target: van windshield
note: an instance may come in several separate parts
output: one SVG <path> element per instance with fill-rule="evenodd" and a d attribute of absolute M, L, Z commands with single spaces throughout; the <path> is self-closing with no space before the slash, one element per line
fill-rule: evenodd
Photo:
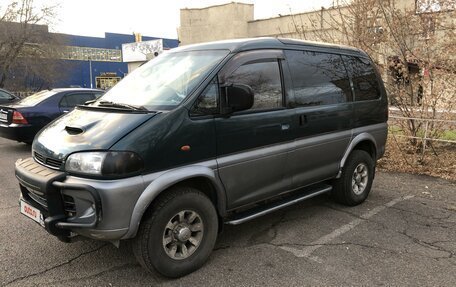
<path fill-rule="evenodd" d="M 101 102 L 108 102 L 128 105 L 145 108 L 149 110 L 169 110 L 180 104 L 185 97 L 189 95 L 200 81 L 204 79 L 217 64 L 218 64 L 228 55 L 229 51 L 225 50 L 206 50 L 202 51 L 172 52 L 163 54 L 138 68 L 113 87 L 103 96 L 98 100 Z"/>

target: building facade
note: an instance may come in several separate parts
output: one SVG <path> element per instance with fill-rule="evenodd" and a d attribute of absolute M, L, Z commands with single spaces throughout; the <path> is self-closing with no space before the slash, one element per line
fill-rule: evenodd
<path fill-rule="evenodd" d="M 161 50 L 167 50 L 178 46 L 179 40 L 146 36 L 138 36 L 138 34 L 105 33 L 104 37 L 93 37 L 49 32 L 47 25 L 27 24 L 1 21 L 0 26 L 0 58 L 13 54 L 15 45 L 21 49 L 14 62 L 0 61 L 0 73 L 5 80 L 1 83 L 5 88 L 18 92 L 67 87 L 76 87 L 108 89 L 125 76 L 129 72 L 128 63 L 123 59 L 122 46 L 126 44 L 142 44 L 138 42 L 146 43 L 152 41 L 159 41 L 161 45 Z M 24 41 L 23 45 L 18 46 L 19 41 Z"/>
<path fill-rule="evenodd" d="M 68 76 L 58 82 L 54 83 L 54 87 L 68 87 L 72 86 L 89 87 L 105 89 L 109 88 L 126 75 L 129 71 L 127 63 L 123 61 L 122 49 L 122 45 L 134 42 L 138 39 L 132 33 L 131 35 L 111 33 L 105 33 L 105 37 L 92 37 L 62 34 L 55 35 L 63 45 L 59 51 L 57 60 L 61 63 L 62 68 Z M 163 49 L 170 49 L 178 46 L 178 39 L 162 39 L 163 45 Z M 146 36 L 142 36 L 142 41 L 157 40 L 162 38 Z"/>
<path fill-rule="evenodd" d="M 360 21 L 361 25 L 370 26 L 373 37 L 382 32 L 387 23 L 382 23 L 382 17 L 379 13 L 379 6 L 386 5 L 392 6 L 396 9 L 410 11 L 423 19 L 429 27 L 430 36 L 435 33 L 434 28 L 436 22 L 443 23 L 440 27 L 452 27 L 455 23 L 456 0 L 378 0 L 373 2 L 378 7 L 367 7 L 373 10 L 371 15 L 359 15 L 360 19 L 348 19 L 355 16 L 354 7 L 338 5 L 309 12 L 290 11 L 293 14 L 265 19 L 254 19 L 254 4 L 239 3 L 233 2 L 221 5 L 195 9 L 181 9 L 180 16 L 179 40 L 182 45 L 218 40 L 237 38 L 266 37 L 277 37 L 292 38 L 348 44 L 341 30 L 340 23 L 351 21 Z"/>

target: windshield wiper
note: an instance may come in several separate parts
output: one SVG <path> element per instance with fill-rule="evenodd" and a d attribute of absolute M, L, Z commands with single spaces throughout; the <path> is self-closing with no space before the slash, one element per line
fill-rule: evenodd
<path fill-rule="evenodd" d="M 148 111 L 145 107 L 141 106 L 137 106 L 121 103 L 117 103 L 109 101 L 100 101 L 99 103 L 98 101 L 98 106 L 109 107 L 119 108 L 132 110 L 141 111 Z"/>

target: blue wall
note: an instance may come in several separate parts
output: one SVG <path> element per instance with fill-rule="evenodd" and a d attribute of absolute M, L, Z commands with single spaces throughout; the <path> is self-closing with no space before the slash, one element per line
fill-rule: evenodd
<path fill-rule="evenodd" d="M 135 42 L 135 37 L 133 35 L 110 33 L 105 33 L 105 38 L 81 36 L 64 34 L 58 34 L 64 40 L 65 45 L 74 46 L 97 48 L 116 49 L 121 50 L 122 44 Z M 58 80 L 53 86 L 53 88 L 67 87 L 72 86 L 90 87 L 90 76 L 89 61 L 69 60 L 58 60 L 58 65 L 62 66 L 62 72 L 66 74 L 65 79 Z M 127 63 L 119 62 L 104 62 L 92 61 L 92 76 L 93 86 L 95 89 L 96 83 L 95 78 L 103 73 L 116 73 L 117 76 L 123 78 L 128 71 L 128 67 Z M 163 39 L 163 43 L 164 49 L 170 49 L 178 46 L 178 40 L 174 39 Z M 162 39 L 154 37 L 142 36 L 143 41 Z"/>
<path fill-rule="evenodd" d="M 62 66 L 62 71 L 66 74 L 65 78 L 60 80 L 54 84 L 53 88 L 59 88 L 73 86 L 78 86 L 86 88 L 90 88 L 90 76 L 89 61 L 59 60 L 58 63 Z M 126 63 L 118 62 L 102 62 L 92 61 L 92 77 L 93 85 L 94 89 L 96 86 L 95 78 L 103 73 L 116 73 L 117 76 L 122 78 L 128 73 L 128 68 Z"/>

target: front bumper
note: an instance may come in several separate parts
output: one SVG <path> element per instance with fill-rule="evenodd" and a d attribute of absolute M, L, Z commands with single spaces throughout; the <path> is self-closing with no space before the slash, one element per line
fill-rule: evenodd
<path fill-rule="evenodd" d="M 37 163 L 31 158 L 16 161 L 15 173 L 20 185 L 22 200 L 39 210 L 44 215 L 44 227 L 51 234 L 64 241 L 68 241 L 71 236 L 72 232 L 86 237 L 103 240 L 117 240 L 127 233 L 133 208 L 136 201 L 143 189 L 142 178 L 132 178 L 112 181 L 87 179 L 69 176 L 64 172 L 48 168 Z"/>

